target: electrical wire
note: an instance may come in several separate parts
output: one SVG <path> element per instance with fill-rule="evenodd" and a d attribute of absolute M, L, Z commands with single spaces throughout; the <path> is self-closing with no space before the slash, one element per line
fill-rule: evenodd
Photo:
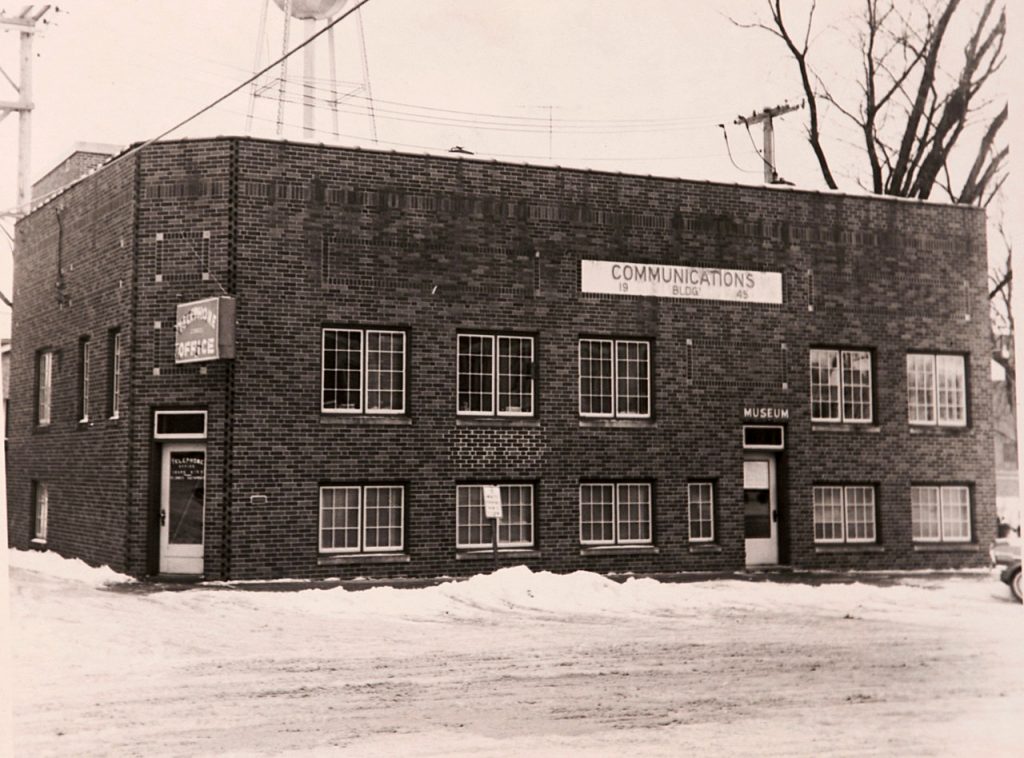
<path fill-rule="evenodd" d="M 722 130 L 723 135 L 725 142 L 729 159 L 733 166 L 738 170 L 744 173 L 748 173 L 755 174 L 760 172 L 753 170 L 742 169 L 735 161 L 731 153 L 731 148 L 728 139 L 727 131 L 724 123 L 719 123 L 718 125 Z"/>

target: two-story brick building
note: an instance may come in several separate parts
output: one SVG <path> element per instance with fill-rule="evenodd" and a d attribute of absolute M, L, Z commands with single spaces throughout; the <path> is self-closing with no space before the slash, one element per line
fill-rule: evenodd
<path fill-rule="evenodd" d="M 157 143 L 109 164 L 27 215 L 17 226 L 10 443 L 10 536 L 15 547 L 42 546 L 137 575 L 198 574 L 211 578 L 458 575 L 489 569 L 496 513 L 498 562 L 555 570 L 670 572 L 784 564 L 808 568 L 914 568 L 981 565 L 995 525 L 984 214 L 977 208 L 235 138 Z"/>

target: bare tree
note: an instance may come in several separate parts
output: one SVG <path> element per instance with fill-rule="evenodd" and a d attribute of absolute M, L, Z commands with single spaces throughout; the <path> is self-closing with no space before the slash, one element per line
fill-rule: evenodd
<path fill-rule="evenodd" d="M 812 1 L 803 17 L 795 23 L 783 15 L 783 0 L 764 0 L 771 21 L 747 23 L 734 21 L 739 27 L 763 29 L 783 42 L 796 64 L 808 107 L 808 139 L 826 185 L 838 189 L 823 138 L 818 102 L 827 102 L 856 125 L 862 137 L 870 183 L 864 182 L 874 193 L 928 199 L 937 187 L 945 190 L 952 202 L 987 205 L 1005 181 L 1008 147 L 999 136 L 1009 114 L 1005 102 L 1000 109 L 982 95 L 986 85 L 1005 62 L 1004 46 L 1006 31 L 1005 0 L 899 0 L 862 0 L 863 8 L 858 20 L 858 46 L 861 59 L 860 90 L 855 103 L 838 96 L 838 89 L 817 73 L 810 58 L 817 3 Z M 955 76 L 945 73 L 951 26 L 955 22 L 971 25 Z M 961 140 L 966 130 L 979 122 L 988 124 L 980 140 L 971 145 Z M 955 186 L 950 177 L 960 165 L 970 165 L 965 177 Z M 966 5 L 978 11 L 968 22 Z"/>

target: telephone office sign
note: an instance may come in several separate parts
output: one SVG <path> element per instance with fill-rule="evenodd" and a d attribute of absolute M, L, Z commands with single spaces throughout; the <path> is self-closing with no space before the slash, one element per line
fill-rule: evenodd
<path fill-rule="evenodd" d="M 781 304 L 783 300 L 782 274 L 777 272 L 608 261 L 590 260 L 583 259 L 581 263 L 581 291 L 586 293 L 747 302 L 754 303 Z"/>
<path fill-rule="evenodd" d="M 235 348 L 235 299 L 230 297 L 214 297 L 177 305 L 177 311 L 175 329 L 175 364 L 181 364 L 234 358 Z"/>

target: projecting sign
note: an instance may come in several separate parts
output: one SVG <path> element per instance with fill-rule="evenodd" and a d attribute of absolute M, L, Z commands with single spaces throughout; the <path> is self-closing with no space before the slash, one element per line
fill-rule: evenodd
<path fill-rule="evenodd" d="M 492 518 L 501 519 L 502 515 L 502 511 L 500 489 L 498 486 L 484 486 L 483 489 L 485 516 L 487 518 Z"/>
<path fill-rule="evenodd" d="M 235 300 L 229 297 L 215 297 L 177 305 L 175 329 L 175 364 L 234 358 Z"/>
<path fill-rule="evenodd" d="M 581 291 L 585 293 L 610 294 L 689 299 L 718 300 L 782 304 L 782 273 L 744 270 L 589 260 L 581 260 Z"/>

